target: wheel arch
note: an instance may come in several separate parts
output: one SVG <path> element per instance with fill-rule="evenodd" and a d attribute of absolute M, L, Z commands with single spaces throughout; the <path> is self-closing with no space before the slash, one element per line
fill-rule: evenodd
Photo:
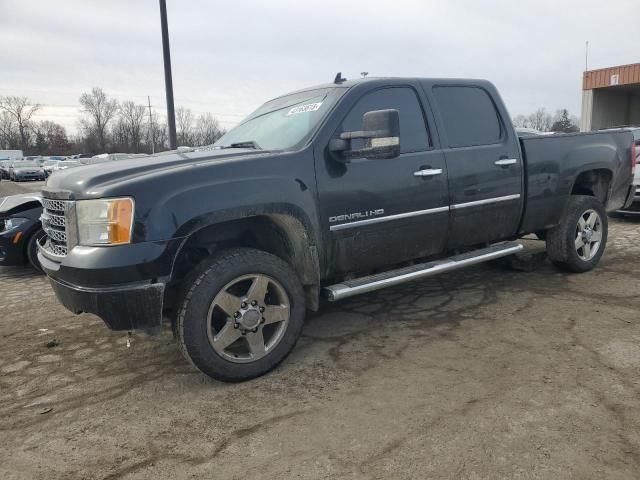
<path fill-rule="evenodd" d="M 609 168 L 595 168 L 581 171 L 574 179 L 570 193 L 572 195 L 587 195 L 597 198 L 605 207 L 609 198 L 610 198 L 612 185 L 613 173 Z"/>
<path fill-rule="evenodd" d="M 318 253 L 314 238 L 305 222 L 291 213 L 275 212 L 265 212 L 238 218 L 202 222 L 187 235 L 174 258 L 169 284 L 176 285 L 203 259 L 221 250 L 236 247 L 247 247 L 259 249 L 275 255 L 289 264 L 297 273 L 305 291 L 307 307 L 314 311 L 318 309 L 320 280 L 320 270 Z"/>

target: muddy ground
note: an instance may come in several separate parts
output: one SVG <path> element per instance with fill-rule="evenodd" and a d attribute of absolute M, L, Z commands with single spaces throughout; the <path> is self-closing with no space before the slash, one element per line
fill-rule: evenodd
<path fill-rule="evenodd" d="M 97 317 L 86 314 L 74 316 L 57 303 L 44 277 L 22 268 L 0 268 L 0 479 L 289 479 L 445 478 L 468 479 L 640 479 L 640 220 L 611 219 L 609 246 L 598 270 L 583 275 L 566 275 L 547 264 L 529 274 L 486 265 L 329 305 L 309 318 L 302 337 L 291 356 L 275 372 L 254 381 L 233 385 L 216 382 L 195 371 L 180 356 L 167 329 L 158 340 L 136 335 L 128 349 L 125 335 L 108 331 Z M 7 194 L 10 182 L 1 182 L 0 194 Z"/>

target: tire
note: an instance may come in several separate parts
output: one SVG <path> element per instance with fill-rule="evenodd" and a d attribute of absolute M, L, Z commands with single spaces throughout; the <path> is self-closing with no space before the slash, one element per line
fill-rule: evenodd
<path fill-rule="evenodd" d="M 26 256 L 29 263 L 34 269 L 40 273 L 44 273 L 43 272 L 41 265 L 37 257 L 37 242 L 41 239 L 47 234 L 41 229 L 33 233 L 29 238 L 26 247 Z"/>
<path fill-rule="evenodd" d="M 567 203 L 564 214 L 559 225 L 547 231 L 546 240 L 547 253 L 550 259 L 555 265 L 564 270 L 577 273 L 590 271 L 597 265 L 605 250 L 608 234 L 608 220 L 606 212 L 602 204 L 595 197 L 589 196 L 576 195 L 570 197 Z"/>
<path fill-rule="evenodd" d="M 301 333 L 305 316 L 305 299 L 302 285 L 295 271 L 281 259 L 271 254 L 254 249 L 238 248 L 223 251 L 204 261 L 185 279 L 174 330 L 178 346 L 183 354 L 195 367 L 212 378 L 227 382 L 240 382 L 260 376 L 270 371 L 283 361 L 295 345 Z"/>

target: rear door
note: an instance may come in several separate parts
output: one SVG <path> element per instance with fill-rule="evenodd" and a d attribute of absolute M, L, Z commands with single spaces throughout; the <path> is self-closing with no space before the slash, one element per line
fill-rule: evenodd
<path fill-rule="evenodd" d="M 449 239 L 448 244 L 449 248 L 493 242 L 513 236 L 517 231 L 521 215 L 523 184 L 523 167 L 519 146 L 513 128 L 507 127 L 509 119 L 501 104 L 496 104 L 497 94 L 491 85 L 452 84 L 448 85 L 433 85 L 429 90 L 432 97 L 447 166 L 451 214 Z"/>
<path fill-rule="evenodd" d="M 362 116 L 369 111 L 387 109 L 398 109 L 400 119 L 400 137 L 401 155 L 392 159 L 356 159 L 347 164 L 337 162 L 330 154 L 326 142 L 318 153 L 317 177 L 324 224 L 331 244 L 329 259 L 333 271 L 361 271 L 441 252 L 446 244 L 449 214 L 446 172 L 443 153 L 434 147 L 430 137 L 424 109 L 415 86 L 398 86 L 373 89 L 358 97 L 342 117 L 332 136 L 337 139 L 341 132 L 362 130 Z M 353 148 L 361 147 L 352 143 Z"/>

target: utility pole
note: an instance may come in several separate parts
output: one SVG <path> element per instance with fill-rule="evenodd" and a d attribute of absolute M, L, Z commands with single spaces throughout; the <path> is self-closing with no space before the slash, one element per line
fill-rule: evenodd
<path fill-rule="evenodd" d="M 170 52 L 168 30 L 166 6 L 166 0 L 159 0 L 160 6 L 163 53 L 165 79 L 167 110 L 167 119 L 169 134 L 170 149 L 173 150 L 177 149 L 177 142 L 175 116 L 174 105 L 171 67 Z"/>
<path fill-rule="evenodd" d="M 152 150 L 152 154 L 156 153 L 155 152 L 155 133 L 153 129 L 152 114 L 150 100 L 150 96 L 148 96 L 148 100 L 149 120 L 149 127 L 151 142 Z"/>

